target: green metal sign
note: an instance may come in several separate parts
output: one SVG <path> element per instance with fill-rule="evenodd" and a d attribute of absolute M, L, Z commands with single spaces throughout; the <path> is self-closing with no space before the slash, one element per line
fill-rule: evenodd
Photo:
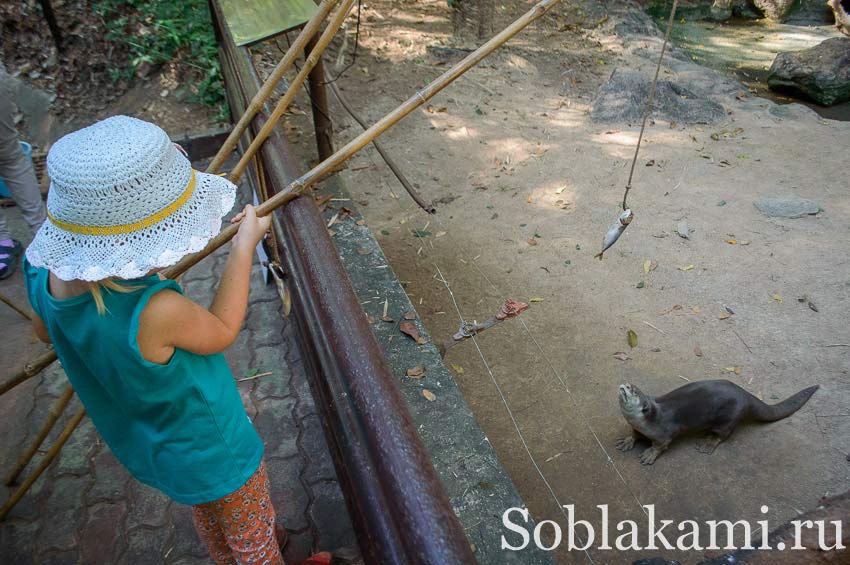
<path fill-rule="evenodd" d="M 240 46 L 252 44 L 281 33 L 303 26 L 314 14 L 317 10 L 317 5 L 311 0 L 219 0 L 219 4 L 229 29 L 236 44 Z"/>

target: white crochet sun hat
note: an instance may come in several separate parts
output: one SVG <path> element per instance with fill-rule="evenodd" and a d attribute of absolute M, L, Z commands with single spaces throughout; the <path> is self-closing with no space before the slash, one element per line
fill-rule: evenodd
<path fill-rule="evenodd" d="M 223 216 L 232 208 L 235 198 L 235 185 L 221 177 L 194 171 L 189 161 L 157 125 L 126 116 L 115 116 L 65 136 L 55 143 L 48 154 L 47 168 L 51 183 L 47 201 L 48 218 L 26 251 L 27 260 L 35 267 L 45 267 L 62 280 L 96 281 L 111 277 L 130 279 L 144 276 L 152 270 L 173 265 L 186 255 L 201 250 L 220 229 Z"/>

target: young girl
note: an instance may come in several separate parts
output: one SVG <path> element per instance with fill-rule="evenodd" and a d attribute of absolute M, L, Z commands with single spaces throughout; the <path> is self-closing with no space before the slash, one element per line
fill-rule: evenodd
<path fill-rule="evenodd" d="M 185 297 L 176 281 L 162 280 L 155 272 L 202 248 L 220 230 L 221 220 L 234 204 L 235 186 L 224 178 L 197 172 L 158 126 L 119 115 L 67 135 L 53 145 L 47 163 L 51 186 L 47 203 L 48 218 L 25 253 L 24 272 L 38 336 L 53 344 L 69 380 L 101 435 L 115 455 L 138 480 L 159 489 L 178 502 L 192 505 L 196 527 L 216 563 L 283 563 L 274 531 L 275 514 L 269 499 L 269 484 L 263 461 L 263 444 L 246 414 L 232 376 L 221 352 L 236 340 L 245 316 L 253 251 L 270 226 L 270 217 L 258 218 L 250 205 L 233 220 L 241 222 L 214 300 L 208 311 Z"/>

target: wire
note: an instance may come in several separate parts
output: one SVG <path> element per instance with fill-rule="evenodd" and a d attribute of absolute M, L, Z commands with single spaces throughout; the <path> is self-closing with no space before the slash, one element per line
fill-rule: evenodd
<path fill-rule="evenodd" d="M 532 454 L 520 429 L 513 413 L 488 363 L 485 358 L 474 333 L 470 337 L 474 344 L 482 362 L 489 375 L 494 386 L 499 395 L 508 414 L 515 430 L 530 460 L 541 479 L 558 505 L 559 509 L 569 523 L 569 517 L 565 510 L 565 506 L 559 500 L 553 488 L 546 478 Z M 460 319 L 462 326 L 466 323 L 453 292 L 439 267 L 432 261 L 433 265 L 437 272 L 450 297 Z M 590 563 L 595 563 L 587 548 L 584 551 Z M 576 534 L 576 535 L 583 547 L 585 543 L 582 538 Z"/>
<path fill-rule="evenodd" d="M 361 8 L 362 0 L 358 0 L 357 18 L 355 38 L 355 43 L 351 63 L 341 70 L 337 76 L 331 80 L 327 80 L 324 84 L 330 84 L 340 79 L 356 62 L 359 43 L 361 18 Z"/>

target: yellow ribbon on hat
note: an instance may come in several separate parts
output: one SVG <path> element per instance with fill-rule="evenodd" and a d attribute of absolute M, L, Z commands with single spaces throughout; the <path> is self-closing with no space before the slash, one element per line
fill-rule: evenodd
<path fill-rule="evenodd" d="M 192 168 L 190 181 L 182 194 L 172 203 L 160 211 L 143 219 L 132 223 L 110 226 L 87 226 L 57 220 L 48 210 L 47 215 L 51 223 L 64 230 L 85 235 L 114 235 L 130 233 L 144 229 L 157 223 L 171 215 L 184 205 L 194 192 L 196 182 L 195 171 Z"/>

